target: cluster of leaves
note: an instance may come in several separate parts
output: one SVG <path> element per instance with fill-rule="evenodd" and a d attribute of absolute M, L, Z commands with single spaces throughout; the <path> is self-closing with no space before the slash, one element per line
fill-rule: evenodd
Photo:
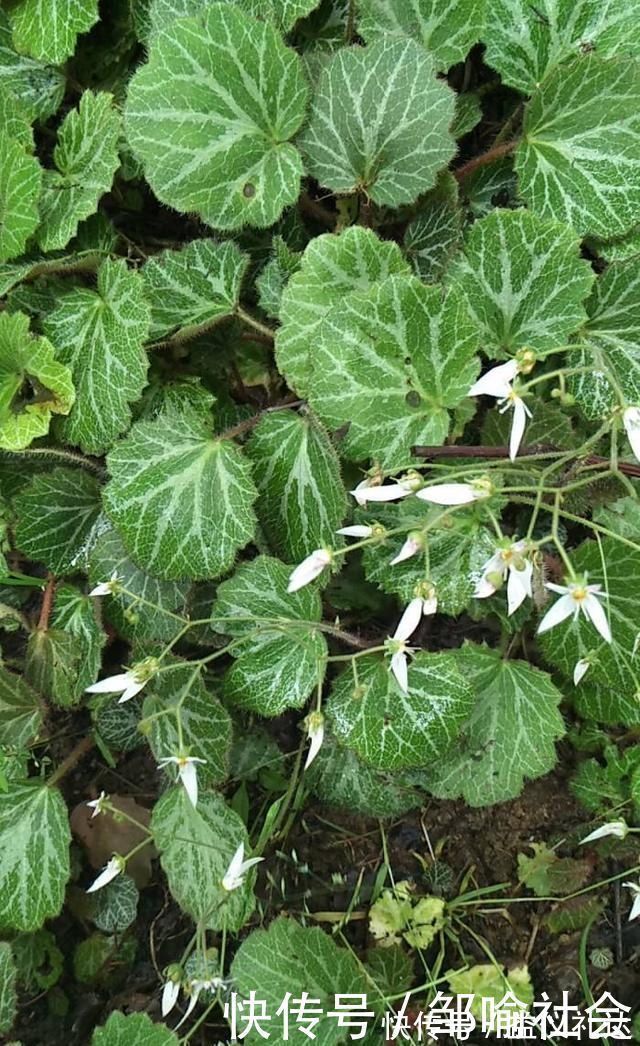
<path fill-rule="evenodd" d="M 88 869 L 70 860 L 71 826 L 60 782 L 95 743 L 110 767 L 134 747 L 146 745 L 149 764 L 166 761 L 149 823 L 122 856 L 128 867 L 89 916 L 97 928 L 74 959 L 79 980 L 96 981 L 135 919 L 140 882 L 131 863 L 142 848 L 158 856 L 170 893 L 199 930 L 176 975 L 192 995 L 204 967 L 236 990 L 280 1001 L 287 992 L 370 991 L 381 977 L 322 932 L 283 918 L 244 937 L 231 962 L 206 950 L 207 932 L 224 941 L 256 917 L 255 870 L 231 891 L 222 883 L 237 848 L 262 856 L 306 797 L 385 818 L 419 806 L 425 794 L 480 806 L 507 801 L 554 766 L 567 711 L 594 730 L 640 727 L 640 527 L 631 443 L 640 396 L 640 72 L 636 5 L 625 2 L 462 0 L 117 0 L 100 15 L 98 0 L 14 0 L 0 11 L 0 629 L 0 932 L 0 1032 L 13 1025 L 16 983 L 37 986 L 40 967 L 58 965 L 55 942 L 44 928 Z M 638 760 L 604 736 L 574 782 L 590 809 L 605 812 L 603 781 L 614 805 L 639 803 Z M 507 418 L 468 395 L 482 369 L 512 360 L 533 415 L 520 456 L 506 454 Z M 535 640 L 539 613 L 561 578 L 603 587 L 612 639 L 579 612 Z M 523 539 L 531 599 L 510 616 L 493 567 L 490 599 L 478 598 L 488 563 L 515 538 Z M 170 1046 L 178 1037 L 143 1016 L 114 1013 L 93 1036 L 93 1046 Z M 438 609 L 416 632 L 406 687 L 389 668 L 389 654 L 405 656 L 404 635 L 390 640 L 403 607 L 428 596 Z M 278 717 L 293 712 L 315 743 L 313 764 L 303 771 L 304 730 L 296 753 L 278 747 Z M 432 899 L 422 922 L 408 909 L 395 929 L 411 947 L 427 947 L 436 932 Z M 118 683 L 86 695 L 102 674 L 117 675 L 123 665 L 140 696 L 118 705 Z M 462 502 L 429 502 L 429 488 L 442 482 L 477 492 Z M 198 805 L 182 786 L 176 760 L 198 759 Z M 320 552 L 324 559 L 305 588 L 290 584 L 295 565 Z M 248 796 L 259 779 L 270 800 L 255 820 Z M 386 505 L 376 495 L 400 480 L 407 496 Z M 102 810 L 139 827 L 139 817 L 114 804 Z M 346 543 L 344 525 L 357 528 L 360 541 Z M 410 538 L 413 553 L 392 564 Z"/>

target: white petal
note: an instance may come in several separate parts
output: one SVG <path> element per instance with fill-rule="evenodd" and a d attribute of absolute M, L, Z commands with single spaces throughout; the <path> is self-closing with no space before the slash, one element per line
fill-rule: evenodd
<path fill-rule="evenodd" d="M 423 610 L 423 600 L 419 597 L 412 599 L 405 609 L 399 621 L 392 639 L 405 641 L 411 636 L 418 626 L 420 622 Z"/>
<path fill-rule="evenodd" d="M 623 421 L 626 433 L 633 452 L 636 459 L 640 461 L 640 407 L 627 407 L 623 414 Z"/>
<path fill-rule="evenodd" d="M 430 616 L 436 613 L 438 604 L 437 596 L 434 595 L 430 598 L 423 600 L 422 612 L 424 616 Z"/>
<path fill-rule="evenodd" d="M 137 695 L 145 686 L 148 680 L 144 680 L 140 682 L 136 681 L 131 682 L 118 700 L 118 703 L 124 703 Z"/>
<path fill-rule="evenodd" d="M 175 1031 L 185 1022 L 193 1011 L 197 1003 L 200 991 L 200 988 L 192 990 L 187 1008 L 182 1018 L 175 1027 Z"/>
<path fill-rule="evenodd" d="M 574 686 L 578 686 L 584 676 L 590 667 L 590 662 L 585 659 L 579 659 L 574 666 L 573 678 Z"/>
<path fill-rule="evenodd" d="M 496 588 L 484 577 L 477 582 L 473 595 L 473 597 L 481 599 L 490 597 L 496 592 Z"/>
<path fill-rule="evenodd" d="M 580 845 L 606 837 L 611 835 L 620 839 L 624 839 L 628 833 L 629 829 L 624 819 L 607 823 L 594 830 L 590 834 L 580 841 Z"/>
<path fill-rule="evenodd" d="M 110 582 L 104 582 L 97 585 L 89 592 L 89 596 L 92 597 L 103 596 L 111 594 Z"/>
<path fill-rule="evenodd" d="M 636 918 L 640 917 L 640 890 L 635 896 L 629 917 L 629 922 Z"/>
<path fill-rule="evenodd" d="M 533 565 L 529 560 L 525 560 L 523 568 L 519 570 L 512 566 L 508 573 L 507 590 L 508 616 L 512 615 L 522 604 L 527 597 L 531 599 L 532 593 L 532 583 Z"/>
<path fill-rule="evenodd" d="M 363 498 L 365 502 L 387 502 L 401 499 L 409 496 L 412 492 L 411 488 L 405 484 L 395 483 L 383 485 L 374 486 L 359 492 L 358 488 L 351 492 L 355 497 L 358 489 L 357 500 L 361 503 Z"/>
<path fill-rule="evenodd" d="M 118 876 L 122 870 L 120 861 L 112 858 L 87 890 L 86 893 L 92 893 L 102 888 Z"/>
<path fill-rule="evenodd" d="M 510 460 L 513 461 L 517 455 L 524 433 L 527 417 L 527 409 L 523 400 L 516 397 L 513 401 L 513 415 L 509 443 L 509 452 Z"/>
<path fill-rule="evenodd" d="M 196 764 L 192 761 L 188 761 L 184 765 L 179 767 L 179 776 L 189 799 L 193 806 L 196 807 L 198 798 L 198 785 Z"/>
<path fill-rule="evenodd" d="M 232 883 L 237 884 L 237 880 L 241 872 L 244 854 L 244 843 L 240 843 L 231 860 L 222 881 L 226 890 L 234 889 L 236 885 L 229 885 Z"/>
<path fill-rule="evenodd" d="M 324 737 L 324 727 L 320 726 L 310 737 L 310 743 L 304 768 L 306 770 L 312 764 L 322 745 Z"/>
<path fill-rule="evenodd" d="M 372 527 L 364 525 L 350 525 L 337 530 L 336 533 L 347 536 L 365 538 L 371 536 L 372 532 Z"/>
<path fill-rule="evenodd" d="M 582 607 L 586 617 L 590 620 L 603 639 L 609 643 L 612 641 L 610 626 L 604 609 L 597 596 L 590 593 L 582 603 Z"/>
<path fill-rule="evenodd" d="M 243 878 L 246 873 L 250 868 L 264 860 L 264 857 L 253 857 L 243 861 L 242 866 L 242 872 Z"/>
<path fill-rule="evenodd" d="M 402 651 L 398 651 L 392 655 L 390 666 L 392 672 L 401 690 L 406 694 L 408 690 L 408 671 L 406 654 Z"/>
<path fill-rule="evenodd" d="M 162 994 L 161 1005 L 161 1012 L 163 1017 L 166 1017 L 176 1004 L 180 990 L 180 983 L 172 980 L 170 980 L 165 983 Z"/>
<path fill-rule="evenodd" d="M 422 489 L 416 492 L 416 496 L 421 499 L 432 503 L 444 506 L 452 505 L 461 505 L 473 502 L 481 496 L 472 485 L 463 483 L 447 483 L 443 484 L 436 484 Z"/>
<path fill-rule="evenodd" d="M 563 594 L 553 605 L 544 616 L 537 629 L 538 635 L 546 632 L 571 616 L 575 610 L 575 602 L 569 594 Z"/>
<path fill-rule="evenodd" d="M 357 503 L 362 507 L 366 505 L 366 491 L 370 489 L 371 483 L 370 479 L 367 477 L 358 484 L 355 489 L 350 492 L 354 497 Z"/>
<path fill-rule="evenodd" d="M 549 590 L 558 594 L 564 595 L 570 592 L 570 590 L 568 586 L 559 585 L 551 582 L 546 582 L 545 587 Z"/>
<path fill-rule="evenodd" d="M 408 537 L 405 541 L 399 553 L 390 561 L 390 565 L 395 565 L 412 557 L 420 551 L 422 546 L 421 543 L 414 538 Z"/>
<path fill-rule="evenodd" d="M 86 691 L 92 693 L 114 693 L 127 690 L 135 681 L 131 672 L 126 672 L 99 681 L 86 688 Z"/>
<path fill-rule="evenodd" d="M 492 368 L 477 380 L 467 394 L 468 396 L 489 395 L 499 398 L 503 398 L 510 394 L 510 384 L 514 379 L 518 371 L 518 364 L 514 358 L 505 363 Z"/>
<path fill-rule="evenodd" d="M 307 585 L 320 575 L 325 568 L 331 561 L 331 557 L 327 550 L 323 549 L 317 549 L 302 561 L 293 571 L 290 576 L 287 591 L 289 594 L 295 592 Z"/>

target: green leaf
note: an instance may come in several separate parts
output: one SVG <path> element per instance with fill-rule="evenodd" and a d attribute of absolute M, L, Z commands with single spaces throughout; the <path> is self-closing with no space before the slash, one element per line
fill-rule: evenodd
<path fill-rule="evenodd" d="M 529 95 L 550 72 L 558 66 L 595 50 L 600 58 L 609 58 L 619 53 L 638 54 L 637 31 L 637 11 L 634 4 L 620 3 L 614 0 L 542 0 L 534 5 L 526 0 L 493 0 L 487 4 L 486 46 L 485 61 L 499 72 L 503 83 Z"/>
<path fill-rule="evenodd" d="M 309 769 L 305 771 L 305 784 L 318 799 L 332 806 L 378 818 L 399 817 L 422 804 L 422 797 L 400 773 L 390 774 L 375 770 L 362 761 L 354 751 L 338 744 L 332 735 L 325 735 L 322 746 Z"/>
<path fill-rule="evenodd" d="M 36 781 L 28 781 L 23 783 L 12 783 L 7 793 L 0 791 L 0 901 L 1 923 L 4 928 L 30 931 L 38 929 L 47 919 L 58 915 L 63 903 L 66 884 L 70 874 L 69 857 L 70 832 L 66 804 L 58 791 Z"/>
<path fill-rule="evenodd" d="M 154 575 L 168 580 L 215 578 L 230 568 L 238 550 L 253 538 L 255 522 L 252 505 L 257 493 L 250 475 L 250 466 L 233 442 L 211 438 L 197 416 L 186 414 L 166 414 L 154 421 L 137 423 L 125 439 L 115 446 L 108 456 L 108 465 L 112 478 L 104 491 L 105 510 L 120 531 L 125 547 L 135 562 Z"/>
<path fill-rule="evenodd" d="M 335 1046 L 345 1040 L 345 1030 L 340 1028 L 336 1020 L 327 1015 L 334 1008 L 336 986 L 340 984 L 340 992 L 364 995 L 371 992 L 371 984 L 365 970 L 352 951 L 337 946 L 334 940 L 319 928 L 302 927 L 291 918 L 279 918 L 266 929 L 255 930 L 240 946 L 234 958 L 231 969 L 232 978 L 241 996 L 247 997 L 252 990 L 258 998 L 266 1000 L 266 1011 L 273 1016 L 268 1028 L 277 1046 L 286 1041 L 282 1018 L 276 1013 L 285 997 L 299 998 L 304 991 L 314 1000 L 317 1011 L 321 1015 L 314 1031 L 318 1046 Z M 259 1040 L 254 1034 L 248 1041 L 254 1046 Z"/>
<path fill-rule="evenodd" d="M 480 40 L 484 26 L 485 0 L 359 0 L 358 32 L 368 42 L 381 37 L 387 39 L 391 36 L 408 36 L 420 43 L 434 56 L 439 70 L 445 71 L 454 64 L 463 61 L 472 46 Z"/>
<path fill-rule="evenodd" d="M 448 753 L 445 765 L 431 767 L 426 775 L 426 787 L 440 798 L 455 798 L 462 796 L 471 807 L 484 806 L 513 799 L 521 793 L 525 779 L 536 778 L 550 771 L 556 763 L 555 743 L 566 732 L 558 707 L 562 697 L 547 674 L 523 662 L 502 660 L 498 652 L 468 644 L 456 656 L 458 666 L 475 691 L 475 703 L 455 749 Z"/>
<path fill-rule="evenodd" d="M 339 234 L 324 234 L 312 240 L 303 254 L 299 272 L 292 276 L 282 296 L 280 315 L 281 325 L 276 335 L 276 362 L 287 383 L 302 396 L 308 396 L 311 371 L 311 354 L 322 322 L 332 306 L 340 304 L 353 291 L 365 291 L 394 274 L 409 274 L 409 267 L 395 243 L 381 240 L 370 230 L 354 226 Z"/>
<path fill-rule="evenodd" d="M 582 615 L 577 619 L 558 625 L 540 638 L 545 657 L 569 679 L 573 676 L 574 666 L 579 659 L 589 656 L 590 666 L 585 682 L 598 684 L 608 692 L 613 691 L 623 711 L 623 699 L 637 705 L 639 688 L 636 649 L 640 625 L 640 552 L 620 543 L 614 538 L 605 537 L 599 546 L 595 541 L 587 541 L 570 554 L 574 568 L 580 574 L 588 572 L 590 584 L 601 583 L 608 596 L 605 607 L 609 617 L 612 634 L 612 643 L 605 643 L 590 623 Z M 606 577 L 603 572 L 603 560 L 606 565 Z"/>
<path fill-rule="evenodd" d="M 4 312 L 0 314 L 0 449 L 15 451 L 27 446 L 36 438 L 47 434 L 52 413 L 67 414 L 75 400 L 70 370 L 55 359 L 53 347 L 47 339 L 33 336 L 29 329 L 29 318 L 21 312 L 11 314 Z"/>
<path fill-rule="evenodd" d="M 153 41 L 149 61 L 133 78 L 129 90 L 126 117 L 127 136 L 134 151 L 142 160 L 148 181 L 160 200 L 181 211 L 197 211 L 207 223 L 221 229 L 235 229 L 247 224 L 264 227 L 274 224 L 285 207 L 296 201 L 303 169 L 299 152 L 290 140 L 304 121 L 308 90 L 299 57 L 285 46 L 276 29 L 228 5 L 214 4 L 198 18 L 174 21 Z"/>
<path fill-rule="evenodd" d="M 87 32 L 98 20 L 98 0 L 17 0 L 10 11 L 13 30 L 13 39 L 16 49 L 37 59 L 56 65 L 60 64 L 74 52 L 77 35 Z"/>
<path fill-rule="evenodd" d="M 161 1023 L 153 1023 L 147 1015 L 142 1013 L 134 1013 L 127 1015 L 117 1011 L 111 1014 L 105 1025 L 95 1030 L 91 1042 L 91 1046 L 178 1046 L 179 1041 L 176 1035 Z"/>
<path fill-rule="evenodd" d="M 17 547 L 31 558 L 42 563 L 55 574 L 60 575 L 74 568 L 82 568 L 100 510 L 100 484 L 94 476 L 83 469 L 62 467 L 35 475 L 14 499 L 16 514 L 15 536 Z"/>
<path fill-rule="evenodd" d="M 257 18 L 270 21 L 285 33 L 292 29 L 296 21 L 308 14 L 319 4 L 320 0 L 226 0 L 235 4 L 247 13 Z M 210 6 L 210 0 L 151 0 L 150 13 L 151 30 L 156 33 L 163 29 L 172 19 L 199 15 Z"/>
<path fill-rule="evenodd" d="M 193 807 L 181 786 L 167 791 L 156 804 L 153 811 L 151 827 L 172 896 L 184 911 L 206 928 L 231 931 L 241 929 L 253 910 L 255 902 L 253 893 L 254 871 L 249 872 L 243 886 L 229 893 L 222 886 L 222 881 L 232 857 L 241 842 L 245 845 L 245 858 L 248 854 L 248 836 L 243 823 L 218 794 L 208 793 L 199 798 L 197 810 Z"/>
<path fill-rule="evenodd" d="M 25 748 L 38 738 L 42 723 L 42 710 L 39 699 L 32 689 L 18 676 L 0 666 L 0 747 L 15 750 Z"/>
<path fill-rule="evenodd" d="M 147 296 L 151 304 L 151 334 L 153 338 L 162 338 L 180 329 L 180 338 L 186 340 L 208 329 L 217 321 L 234 313 L 239 302 L 241 286 L 250 259 L 232 242 L 218 243 L 212 240 L 195 240 L 179 251 L 167 250 L 147 261 L 142 270 Z"/>
<path fill-rule="evenodd" d="M 131 421 L 130 404 L 138 400 L 145 385 L 149 361 L 143 346 L 149 328 L 150 310 L 145 299 L 143 281 L 135 271 L 128 269 L 125 259 L 107 260 L 102 263 L 97 276 L 97 290 L 79 287 L 60 297 L 56 306 L 45 318 L 44 331 L 56 348 L 58 358 L 70 368 L 76 390 L 76 399 L 70 414 L 61 425 L 60 432 L 63 440 L 79 446 L 87 453 L 99 455 L 105 452 Z"/>
<path fill-rule="evenodd" d="M 122 933 L 136 920 L 139 892 L 134 880 L 129 876 L 124 874 L 119 876 L 94 895 L 94 901 L 95 905 L 92 918 L 96 926 L 105 933 Z"/>
<path fill-rule="evenodd" d="M 107 619 L 121 636 L 135 642 L 149 640 L 168 641 L 174 636 L 179 626 L 173 614 L 183 607 L 187 597 L 189 587 L 187 583 L 158 580 L 137 567 L 128 556 L 119 535 L 115 529 L 109 528 L 98 537 L 90 553 L 89 562 L 89 577 L 92 586 L 109 580 L 115 572 L 120 579 L 126 593 L 105 597 L 104 608 Z"/>
<path fill-rule="evenodd" d="M 409 686 L 407 695 L 401 692 L 387 663 L 375 655 L 358 658 L 356 683 L 351 667 L 338 677 L 333 687 L 327 708 L 337 739 L 356 752 L 366 762 L 377 769 L 386 770 L 422 766 L 440 758 L 455 740 L 473 704 L 471 688 L 458 669 L 455 659 L 450 654 L 433 654 L 420 652 L 411 661 L 408 672 Z"/>
<path fill-rule="evenodd" d="M 604 724 L 616 726 L 621 724 L 631 727 L 640 726 L 640 701 L 635 693 L 621 693 L 614 687 L 600 683 L 589 682 L 588 675 L 572 695 L 572 704 L 580 718 Z"/>
<path fill-rule="evenodd" d="M 480 368 L 475 354 L 479 343 L 478 329 L 467 314 L 461 293 L 453 288 L 443 293 L 440 287 L 425 286 L 415 277 L 395 276 L 364 294 L 352 294 L 329 312 L 321 328 L 314 355 L 310 403 L 329 429 L 350 426 L 340 446 L 347 457 L 357 461 L 372 457 L 388 468 L 406 466 L 413 444 L 443 444 L 449 431 L 449 410 L 463 401 Z"/>
<path fill-rule="evenodd" d="M 573 365 L 590 367 L 591 371 L 570 378 L 570 390 L 589 419 L 605 417 L 619 401 L 607 375 L 611 374 L 629 403 L 640 403 L 640 346 L 637 334 L 640 322 L 640 301 L 637 294 L 640 283 L 640 257 L 627 262 L 613 263 L 599 276 L 587 305 L 588 319 L 580 331 L 580 351 L 570 360 Z"/>
<path fill-rule="evenodd" d="M 0 137 L 0 261 L 14 258 L 22 252 L 28 239 L 34 231 L 39 221 L 38 206 L 42 177 L 42 170 L 38 161 L 26 152 L 23 144 L 2 133 Z"/>
<path fill-rule="evenodd" d="M 0 1033 L 9 1032 L 14 1022 L 17 1011 L 16 969 L 13 957 L 11 944 L 7 942 L 0 942 Z"/>
<path fill-rule="evenodd" d="M 519 177 L 520 193 L 531 209 L 544 218 L 551 218 L 572 225 L 579 235 L 590 234 L 604 239 L 624 233 L 637 223 L 640 203 L 640 63 L 634 61 L 606 60 L 590 55 L 553 70 L 535 92 L 525 114 L 522 140 L 516 152 L 516 167 Z"/>
<path fill-rule="evenodd" d="M 102 196 L 111 188 L 113 177 L 119 165 L 118 142 L 121 130 L 120 117 L 110 93 L 86 91 L 81 96 L 78 107 L 67 114 L 58 132 L 58 142 L 52 155 L 56 169 L 46 171 L 41 206 L 41 223 L 38 233 L 39 246 L 45 251 L 63 248 L 76 233 L 79 223 L 94 213 Z"/>
<path fill-rule="evenodd" d="M 291 569 L 272 557 L 260 556 L 250 562 L 242 564 L 233 576 L 219 586 L 212 614 L 212 624 L 215 629 L 242 640 L 230 652 L 235 659 L 224 680 L 225 694 L 234 704 L 266 716 L 280 715 L 286 708 L 301 707 L 323 679 L 327 652 L 326 639 L 315 625 L 321 621 L 321 604 L 318 594 L 309 587 L 290 594 L 286 591 Z"/>
<path fill-rule="evenodd" d="M 291 249 L 282 237 L 276 235 L 272 242 L 272 255 L 256 280 L 259 305 L 269 317 L 279 320 L 282 294 L 292 275 L 299 270 L 301 262 L 301 254 Z"/>
<path fill-rule="evenodd" d="M 473 225 L 465 243 L 464 253 L 455 260 L 450 271 L 451 282 L 464 293 L 469 313 L 482 331 L 482 344 L 486 353 L 495 356 L 513 355 L 521 347 L 543 350 L 562 345 L 586 318 L 583 302 L 593 285 L 594 275 L 589 263 L 580 258 L 580 239 L 567 227 L 523 211 L 496 210 Z"/>
<path fill-rule="evenodd" d="M 386 38 L 366 48 L 341 49 L 324 68 L 313 102 L 309 124 L 298 140 L 310 174 L 322 185 L 338 193 L 363 192 L 375 203 L 393 207 L 412 202 L 434 185 L 438 171 L 448 164 L 455 152 L 455 144 L 448 129 L 454 114 L 455 97 L 445 83 L 436 79 L 436 70 L 432 57 L 412 40 Z"/>
<path fill-rule="evenodd" d="M 79 642 L 76 638 L 60 629 L 36 629 L 28 639 L 25 664 L 25 679 L 41 695 L 61 707 L 70 708 L 78 704 L 83 695 L 84 686 L 89 684 L 78 675 L 82 652 Z"/>
<path fill-rule="evenodd" d="M 404 250 L 417 276 L 429 283 L 437 282 L 442 278 L 449 263 L 459 247 L 461 240 L 463 214 L 458 202 L 458 192 L 456 180 L 447 172 L 438 182 L 437 187 L 426 196 L 416 217 L 407 226 L 403 242 Z"/>
<path fill-rule="evenodd" d="M 100 669 L 102 649 L 107 638 L 99 622 L 95 598 L 87 597 L 72 585 L 61 585 L 56 588 L 55 601 L 51 622 L 53 628 L 63 630 L 76 640 L 79 652 L 78 675 L 78 687 L 82 691 L 97 678 Z"/>
<path fill-rule="evenodd" d="M 290 410 L 266 414 L 254 431 L 247 453 L 254 464 L 259 496 L 256 506 L 258 517 L 273 550 L 287 562 L 298 563 L 313 549 L 321 547 L 335 547 L 337 542 L 335 532 L 346 513 L 346 498 L 340 472 L 340 464 L 335 450 L 325 431 L 311 414 L 298 415 Z"/>
<path fill-rule="evenodd" d="M 7 13 L 0 9 L 0 83 L 13 93 L 19 99 L 31 118 L 46 119 L 57 110 L 63 99 L 66 81 L 63 71 L 44 64 L 27 56 L 17 53 L 12 38 L 12 30 Z"/>
<path fill-rule="evenodd" d="M 142 729 L 146 733 L 144 718 L 156 716 L 149 724 L 148 739 L 156 760 L 177 753 L 182 745 L 189 754 L 206 761 L 198 767 L 198 780 L 203 784 L 214 784 L 224 781 L 228 774 L 229 751 L 232 739 L 232 723 L 229 715 L 217 699 L 208 691 L 201 678 L 201 666 L 178 663 L 167 668 L 153 679 L 145 690 Z M 175 709 L 175 714 L 165 714 L 168 709 Z M 181 732 L 177 727 L 178 717 L 181 725 Z"/>
<path fill-rule="evenodd" d="M 34 152 L 34 141 L 33 130 L 28 112 L 23 105 L 10 90 L 3 83 L 0 76 L 0 130 L 4 136 L 13 140 L 29 153 Z"/>

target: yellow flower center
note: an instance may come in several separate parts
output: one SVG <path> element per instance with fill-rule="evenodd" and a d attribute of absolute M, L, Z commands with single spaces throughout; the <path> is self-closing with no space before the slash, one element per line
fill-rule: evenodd
<path fill-rule="evenodd" d="M 583 586 L 577 587 L 572 590 L 571 595 L 574 600 L 579 603 L 583 601 L 587 598 L 589 594 L 587 588 Z"/>

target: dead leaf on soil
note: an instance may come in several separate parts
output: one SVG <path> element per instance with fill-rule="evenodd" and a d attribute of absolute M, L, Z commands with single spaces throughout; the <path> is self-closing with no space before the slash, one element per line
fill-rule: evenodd
<path fill-rule="evenodd" d="M 89 862 L 94 869 L 101 869 L 114 853 L 125 855 L 144 840 L 145 834 L 140 828 L 126 820 L 119 821 L 106 812 L 92 819 L 92 811 L 84 801 L 73 809 L 70 819 L 71 829 L 86 851 Z M 131 858 L 127 865 L 127 874 L 131 876 L 139 888 L 146 886 L 151 878 L 151 861 L 159 855 L 151 843 Z M 109 798 L 111 804 L 143 825 L 148 826 L 150 822 L 150 811 L 136 802 L 132 797 L 112 794 Z"/>

